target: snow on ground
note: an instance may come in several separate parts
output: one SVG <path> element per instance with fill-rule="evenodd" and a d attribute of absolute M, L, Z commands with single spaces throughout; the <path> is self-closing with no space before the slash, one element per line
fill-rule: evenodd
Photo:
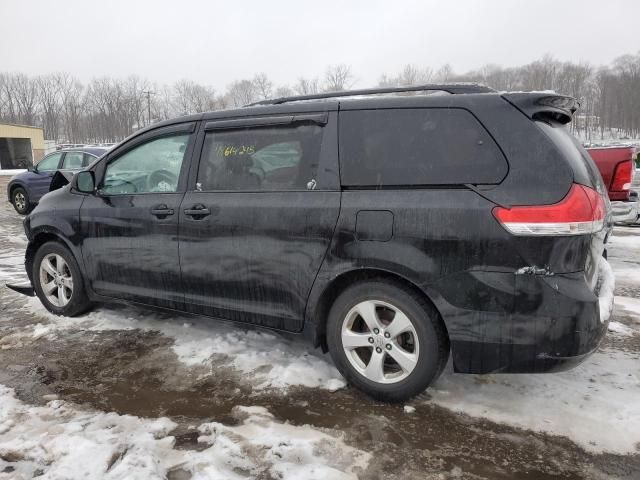
<path fill-rule="evenodd" d="M 11 175 L 11 176 L 21 173 L 28 171 L 25 169 L 0 169 L 0 175 Z"/>
<path fill-rule="evenodd" d="M 605 349 L 595 354 L 573 370 L 556 374 L 518 375 L 507 374 L 478 376 L 458 375 L 443 375 L 430 390 L 433 401 L 441 406 L 470 415 L 527 429 L 568 437 L 586 450 L 594 452 L 636 453 L 640 439 L 640 365 L 638 354 L 630 355 L 616 350 Z"/>
<path fill-rule="evenodd" d="M 61 400 L 54 400 L 42 407 L 29 406 L 18 400 L 11 389 L 0 386 L 0 479 L 25 479 L 37 476 L 44 479 L 88 478 L 95 479 L 165 479 L 170 472 L 180 469 L 191 474 L 193 479 L 243 479 L 249 477 L 292 479 L 356 479 L 357 472 L 366 467 L 369 455 L 344 444 L 341 438 L 307 426 L 293 426 L 277 421 L 266 409 L 259 407 L 234 407 L 233 414 L 240 424 L 227 426 L 214 422 L 200 425 L 198 441 L 205 449 L 199 451 L 174 449 L 175 438 L 169 435 L 177 424 L 166 418 L 148 420 L 132 416 L 83 410 Z"/>
<path fill-rule="evenodd" d="M 174 340 L 173 350 L 180 361 L 189 366 L 210 366 L 212 356 L 227 356 L 231 366 L 249 375 L 254 389 L 284 388 L 292 386 L 316 387 L 334 391 L 345 386 L 345 381 L 334 366 L 318 351 L 299 339 L 290 340 L 280 335 L 260 330 L 247 330 L 237 326 L 206 319 L 174 316 L 166 319 L 159 319 L 157 313 L 131 309 L 113 310 L 98 308 L 85 316 L 77 318 L 59 317 L 48 313 L 37 298 L 31 298 L 27 304 L 27 308 L 33 313 L 45 318 L 49 323 L 36 325 L 31 335 L 56 337 L 69 329 L 76 329 L 96 331 L 141 329 L 159 331 Z"/>
<path fill-rule="evenodd" d="M 632 323 L 636 325 L 640 330 L 640 299 L 635 298 L 623 297 L 615 297 L 616 312 L 618 313 L 625 314 L 629 316 Z"/>

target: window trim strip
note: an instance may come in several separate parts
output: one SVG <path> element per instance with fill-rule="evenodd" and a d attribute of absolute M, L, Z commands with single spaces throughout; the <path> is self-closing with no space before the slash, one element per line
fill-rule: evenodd
<path fill-rule="evenodd" d="M 205 125 L 205 131 L 218 130 L 225 130 L 246 128 L 275 126 L 282 125 L 290 125 L 296 123 L 310 122 L 320 126 L 326 125 L 328 121 L 328 111 L 323 113 L 301 114 L 255 117 L 209 121 Z"/>

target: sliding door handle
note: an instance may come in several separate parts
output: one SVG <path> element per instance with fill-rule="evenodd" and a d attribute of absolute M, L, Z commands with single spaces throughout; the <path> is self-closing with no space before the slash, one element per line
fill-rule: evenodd
<path fill-rule="evenodd" d="M 184 210 L 184 214 L 188 216 L 195 218 L 193 219 L 198 219 L 203 218 L 207 216 L 211 213 L 209 209 L 203 205 L 196 205 L 191 208 Z"/>

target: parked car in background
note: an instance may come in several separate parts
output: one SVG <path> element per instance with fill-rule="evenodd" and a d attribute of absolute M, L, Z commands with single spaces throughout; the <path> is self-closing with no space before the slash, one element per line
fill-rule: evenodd
<path fill-rule="evenodd" d="M 21 290 L 36 293 L 47 310 L 59 315 L 78 315 L 97 301 L 124 301 L 305 334 L 313 344 L 329 350 L 339 370 L 351 384 L 379 399 L 399 402 L 423 391 L 442 372 L 451 352 L 456 373 L 549 372 L 573 367 L 597 349 L 605 334 L 613 300 L 612 273 L 602 254 L 611 229 L 606 191 L 593 161 L 567 129 L 576 105 L 574 98 L 546 93 L 498 93 L 480 85 L 454 84 L 341 92 L 279 99 L 244 108 L 193 115 L 157 123 L 127 138 L 90 167 L 76 174 L 68 185 L 48 193 L 24 222 L 28 244 L 24 263 L 32 285 Z M 425 90 L 447 92 L 442 95 L 383 95 Z"/>
<path fill-rule="evenodd" d="M 7 186 L 8 199 L 19 214 L 27 214 L 39 201 L 42 196 L 48 192 L 53 175 L 57 170 L 70 171 L 76 171 L 88 166 L 110 149 L 103 147 L 81 148 L 56 151 L 46 156 L 34 166 L 23 172 L 12 177 Z"/>
<path fill-rule="evenodd" d="M 614 222 L 624 224 L 636 224 L 640 217 L 640 203 L 638 199 L 638 191 L 636 175 L 636 167 L 638 163 L 639 148 L 631 146 L 587 147 L 587 151 L 595 163 L 602 176 L 612 206 Z"/>

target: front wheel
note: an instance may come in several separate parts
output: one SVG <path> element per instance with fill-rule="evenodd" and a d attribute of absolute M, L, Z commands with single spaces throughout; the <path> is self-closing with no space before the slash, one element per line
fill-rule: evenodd
<path fill-rule="evenodd" d="M 382 401 L 397 402 L 406 400 L 424 391 L 439 375 L 448 358 L 448 340 L 436 309 L 424 299 L 399 285 L 381 280 L 371 280 L 351 286 L 338 296 L 330 311 L 327 326 L 327 342 L 334 362 L 347 381 L 371 396 Z"/>
<path fill-rule="evenodd" d="M 21 187 L 17 187 L 12 191 L 11 198 L 11 202 L 16 212 L 22 215 L 26 215 L 30 211 L 31 207 L 29 198 L 27 193 L 25 189 Z"/>
<path fill-rule="evenodd" d="M 57 315 L 72 316 L 82 313 L 89 308 L 90 302 L 85 291 L 82 277 L 77 262 L 69 250 L 59 242 L 47 242 L 38 249 L 34 258 L 32 276 L 34 287 L 37 295 L 46 309 Z"/>

